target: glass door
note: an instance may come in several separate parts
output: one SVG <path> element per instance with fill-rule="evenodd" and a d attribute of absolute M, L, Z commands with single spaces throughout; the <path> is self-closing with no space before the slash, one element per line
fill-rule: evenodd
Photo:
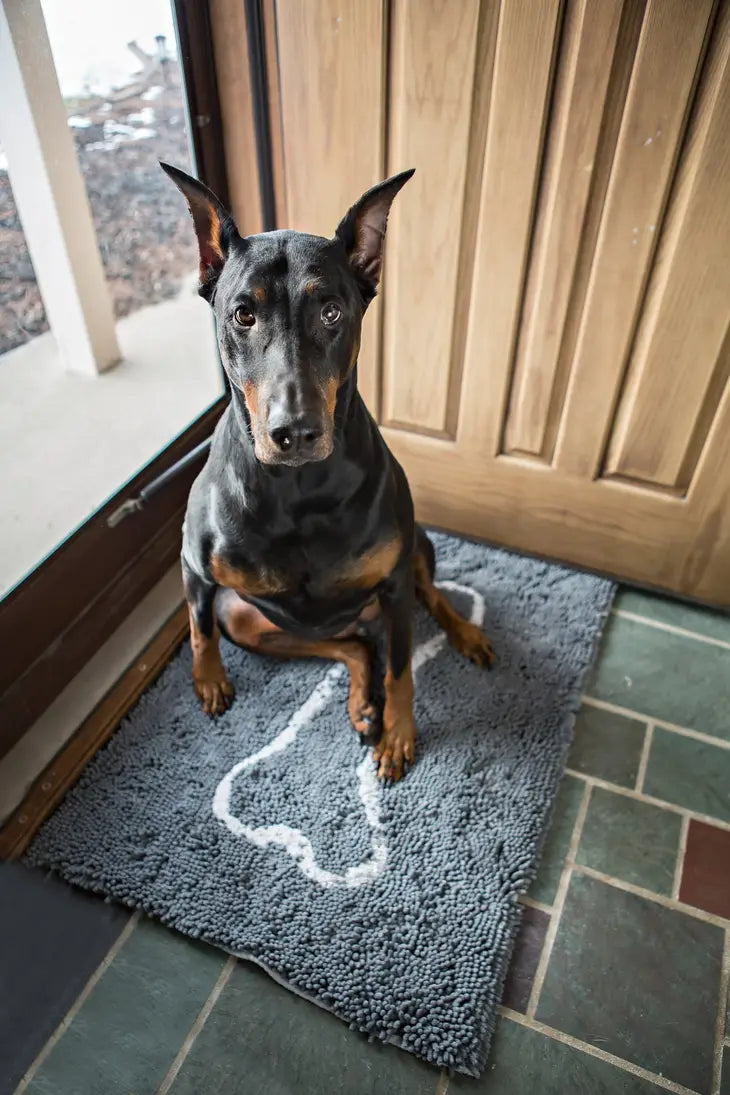
<path fill-rule="evenodd" d="M 161 159 L 199 176 L 228 200 L 212 37 L 205 5 L 171 4 L 166 0 L 125 0 L 125 4 L 99 4 L 92 0 L 1 0 L 0 59 L 4 83 L 0 120 L 0 502 L 5 529 L 0 544 L 0 644 L 11 653 L 0 666 L 0 753 L 5 752 L 176 558 L 186 493 L 202 461 L 189 466 L 143 512 L 112 528 L 108 519 L 120 505 L 209 435 L 224 405 L 225 391 L 210 308 L 196 293 L 198 260 L 193 230 L 183 198 L 158 165 Z M 243 109 L 237 125 L 253 130 L 252 113 Z"/>

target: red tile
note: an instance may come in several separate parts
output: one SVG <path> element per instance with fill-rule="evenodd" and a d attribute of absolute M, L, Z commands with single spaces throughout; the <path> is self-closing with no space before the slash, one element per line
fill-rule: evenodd
<path fill-rule="evenodd" d="M 726 918 L 730 920 L 730 832 L 702 822 L 690 820 L 679 897 L 682 902 Z"/>

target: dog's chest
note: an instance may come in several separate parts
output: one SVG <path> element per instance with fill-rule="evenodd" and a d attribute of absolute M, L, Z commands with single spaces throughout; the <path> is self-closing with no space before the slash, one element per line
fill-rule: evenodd
<path fill-rule="evenodd" d="M 370 593 L 386 580 L 396 565 L 401 552 L 400 536 L 391 534 L 374 544 L 347 552 L 332 550 L 333 545 L 283 550 L 274 543 L 264 559 L 241 551 L 226 551 L 225 547 L 211 556 L 210 565 L 211 576 L 221 586 L 233 589 L 243 597 L 264 598 L 289 596 L 320 601 L 348 599 L 357 592 Z"/>

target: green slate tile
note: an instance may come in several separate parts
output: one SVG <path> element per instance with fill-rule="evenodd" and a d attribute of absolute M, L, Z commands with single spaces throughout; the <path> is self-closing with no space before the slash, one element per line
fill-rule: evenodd
<path fill-rule="evenodd" d="M 645 794 L 670 802 L 730 823 L 730 750 L 658 728 L 654 732 L 648 762 L 644 786 Z"/>
<path fill-rule="evenodd" d="M 478 1095 L 659 1095 L 659 1089 L 653 1084 L 586 1053 L 504 1018 L 498 1026 L 488 1064 L 483 1076 L 476 1082 L 454 1076 L 449 1083 L 448 1092 Z"/>
<path fill-rule="evenodd" d="M 629 589 L 621 589 L 618 594 L 614 603 L 615 608 L 723 641 L 730 642 L 730 615 L 698 605 L 688 604 L 665 597 Z"/>
<path fill-rule="evenodd" d="M 549 905 L 554 901 L 580 804 L 585 788 L 584 781 L 567 775 L 562 780 L 556 800 L 551 825 L 543 847 L 537 876 L 529 892 L 531 898 Z"/>
<path fill-rule="evenodd" d="M 371 1043 L 334 1016 L 285 989 L 256 967 L 244 962 L 238 963 L 171 1087 L 171 1095 L 198 1095 L 209 1092 L 221 1095 L 365 1095 L 386 1092 L 390 1095 L 434 1095 L 440 1072 L 394 1046 Z"/>
<path fill-rule="evenodd" d="M 719 1095 L 730 1095 L 730 1047 L 725 1046 L 723 1060 Z"/>
<path fill-rule="evenodd" d="M 577 855 L 577 862 L 614 877 L 662 894 L 671 895 L 678 850 L 681 825 L 681 816 L 655 806 L 597 787 L 593 789 Z"/>
<path fill-rule="evenodd" d="M 577 715 L 573 742 L 567 764 L 568 768 L 629 788 L 635 787 L 646 730 L 646 722 L 584 704 Z"/>
<path fill-rule="evenodd" d="M 570 885 L 537 1011 L 538 1020 L 704 1095 L 709 1095 L 713 1065 L 714 1045 L 724 934 L 721 928 L 587 877 L 574 875 Z"/>
<path fill-rule="evenodd" d="M 596 667 L 585 690 L 587 695 L 688 728 L 730 740 L 730 650 L 664 631 L 635 621 L 613 616 L 608 622 Z"/>
<path fill-rule="evenodd" d="M 156 1091 L 221 972 L 227 957 L 221 952 L 189 940 L 150 921 L 142 920 L 130 935 L 32 1081 L 28 1091 L 34 1095 L 142 1095 Z"/>

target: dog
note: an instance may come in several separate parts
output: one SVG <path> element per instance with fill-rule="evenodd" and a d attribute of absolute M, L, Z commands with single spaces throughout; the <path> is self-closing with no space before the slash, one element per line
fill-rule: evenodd
<path fill-rule="evenodd" d="M 226 710 L 235 696 L 218 650 L 220 635 L 247 649 L 280 657 L 319 657 L 344 662 L 349 672 L 349 716 L 354 729 L 368 738 L 381 731 L 374 753 L 380 779 L 397 781 L 416 757 L 412 670 L 412 612 L 416 595 L 443 629 L 452 645 L 478 665 L 489 667 L 494 657 L 490 641 L 477 627 L 460 616 L 434 583 L 434 547 L 417 522 L 407 478 L 388 448 L 357 390 L 357 364 L 363 317 L 378 288 L 388 216 L 393 199 L 415 172 L 408 170 L 369 189 L 346 213 L 331 239 L 283 229 L 241 238 L 230 214 L 207 187 L 173 166 L 160 164 L 188 201 L 201 257 L 199 292 L 214 309 L 221 358 L 230 382 L 231 399 L 214 432 L 208 461 L 191 488 L 183 527 L 182 574 L 190 621 L 194 686 L 205 712 L 213 716 Z M 370 695 L 372 658 L 361 625 L 377 620 L 385 630 L 385 695 L 381 726 Z"/>

